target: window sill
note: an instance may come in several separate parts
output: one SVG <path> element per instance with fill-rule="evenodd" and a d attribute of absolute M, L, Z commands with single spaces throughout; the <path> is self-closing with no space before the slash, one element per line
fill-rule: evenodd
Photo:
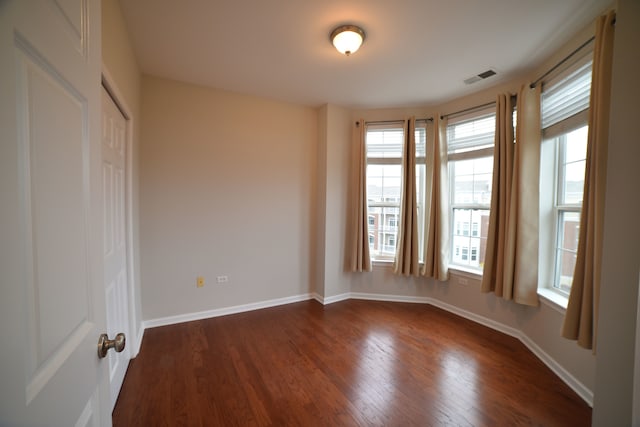
<path fill-rule="evenodd" d="M 371 263 L 373 269 L 381 270 L 385 269 L 386 270 L 393 270 L 394 260 L 389 260 L 380 259 L 376 260 L 372 260 Z"/>
<path fill-rule="evenodd" d="M 449 272 L 457 276 L 463 277 L 475 280 L 482 281 L 482 273 L 476 270 L 463 267 L 464 266 L 449 266 Z"/>
<path fill-rule="evenodd" d="M 537 292 L 543 303 L 564 315 L 568 304 L 568 298 L 548 288 L 538 288 Z"/>

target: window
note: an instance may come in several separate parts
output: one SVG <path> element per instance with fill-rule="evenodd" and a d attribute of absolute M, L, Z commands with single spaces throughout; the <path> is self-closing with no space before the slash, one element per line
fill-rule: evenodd
<path fill-rule="evenodd" d="M 398 228 L 400 224 L 400 209 L 402 177 L 402 160 L 404 140 L 404 122 L 384 124 L 367 124 L 365 139 L 367 158 L 367 189 L 369 225 L 369 233 L 374 239 L 369 238 L 371 259 L 375 261 L 388 261 L 393 260 L 395 256 Z M 424 221 L 424 211 L 426 168 L 425 158 L 426 154 L 426 133 L 425 122 L 418 121 L 415 132 L 416 144 L 416 196 L 418 207 L 419 237 L 423 238 L 422 225 Z M 419 244 L 421 252 L 423 245 Z M 422 252 L 419 259 L 422 260 Z"/>
<path fill-rule="evenodd" d="M 583 195 L 588 127 L 587 122 L 591 76 L 591 59 L 590 54 L 552 80 L 543 84 L 542 103 L 543 144 L 542 153 L 541 186 L 541 261 L 544 270 L 552 272 L 552 276 L 541 277 L 543 286 L 551 285 L 551 289 L 568 296 L 573 278 L 579 237 L 579 226 Z M 542 197 L 545 193 L 549 195 L 546 199 Z M 544 230 L 550 230 L 545 237 Z"/>
<path fill-rule="evenodd" d="M 553 140 L 557 150 L 557 185 L 555 193 L 555 207 L 554 211 L 556 236 L 555 237 L 555 263 L 553 284 L 554 288 L 564 293 L 568 294 L 570 290 L 576 261 L 576 255 L 579 237 L 579 228 L 584 182 L 586 160 L 587 126 L 583 126 L 575 130 L 559 136 Z"/>
<path fill-rule="evenodd" d="M 456 249 L 452 254 L 451 261 L 452 267 L 460 266 L 481 272 L 484 262 L 491 198 L 493 159 L 493 148 L 495 136 L 495 112 L 490 112 L 485 110 L 471 118 L 467 117 L 450 123 L 447 128 L 448 160 L 449 161 L 451 214 L 452 224 L 452 246 L 455 248 L 462 247 L 461 253 Z"/>
<path fill-rule="evenodd" d="M 472 225 L 472 236 L 474 237 L 478 237 L 479 235 L 479 223 L 477 222 L 473 222 Z"/>

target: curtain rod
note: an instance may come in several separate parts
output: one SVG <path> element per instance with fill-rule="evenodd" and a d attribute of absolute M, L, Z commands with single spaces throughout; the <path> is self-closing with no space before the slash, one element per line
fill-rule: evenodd
<path fill-rule="evenodd" d="M 441 119 L 448 118 L 461 115 L 470 112 L 482 110 L 486 108 L 491 106 L 496 105 L 496 101 L 468 108 L 451 113 L 439 116 Z M 510 94 L 511 100 L 515 103 L 517 99 L 517 95 L 513 94 Z"/>
<path fill-rule="evenodd" d="M 384 121 L 364 121 L 365 125 L 390 124 L 396 124 L 405 123 L 405 120 L 386 120 Z M 430 117 L 429 118 L 419 119 L 414 120 L 417 122 L 421 122 L 425 121 L 428 122 L 432 122 L 434 118 Z M 360 122 L 356 120 L 356 125 L 358 125 L 359 127 Z"/>
<path fill-rule="evenodd" d="M 495 100 L 492 102 L 488 103 L 468 108 L 451 113 L 443 115 L 440 116 L 441 119 L 448 118 L 455 116 L 458 116 L 462 114 L 474 111 L 482 110 L 483 109 L 496 104 Z"/>
<path fill-rule="evenodd" d="M 565 63 L 585 47 L 595 40 L 595 36 L 594 35 L 577 48 L 569 54 L 554 66 L 533 82 L 529 85 L 531 89 L 535 88 L 538 83 Z"/>
<path fill-rule="evenodd" d="M 576 54 L 582 49 L 595 40 L 595 35 L 586 41 L 580 46 L 568 55 L 557 64 L 545 73 L 540 77 L 530 84 L 530 88 L 534 88 L 538 83 L 564 63 Z M 613 18 L 610 24 L 615 27 L 617 18 L 614 10 Z"/>

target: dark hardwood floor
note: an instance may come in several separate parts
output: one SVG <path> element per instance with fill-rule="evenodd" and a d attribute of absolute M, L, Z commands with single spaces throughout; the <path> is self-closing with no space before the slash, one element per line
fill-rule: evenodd
<path fill-rule="evenodd" d="M 113 413 L 114 426 L 498 426 L 588 426 L 591 422 L 591 408 L 517 340 L 429 305 L 350 300 L 325 306 L 313 301 L 146 330 L 139 357 L 131 361 L 120 396 Z"/>

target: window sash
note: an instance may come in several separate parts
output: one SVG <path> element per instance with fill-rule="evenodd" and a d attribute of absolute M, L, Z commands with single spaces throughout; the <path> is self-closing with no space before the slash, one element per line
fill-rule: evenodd
<path fill-rule="evenodd" d="M 491 111 L 485 110 L 471 117 L 467 116 L 463 119 L 449 124 L 447 131 L 448 158 L 450 174 L 450 210 L 451 214 L 450 223 L 452 246 L 450 261 L 452 266 L 466 268 L 481 271 L 482 267 L 481 256 L 485 255 L 486 241 L 486 236 L 482 237 L 482 217 L 490 214 L 490 196 L 484 203 L 478 201 L 478 196 L 475 192 L 477 183 L 484 182 L 475 178 L 488 174 L 486 170 L 475 170 L 468 176 L 471 180 L 471 201 L 456 202 L 456 163 L 466 161 L 492 158 L 494 153 L 495 135 L 495 122 L 496 118 L 495 109 Z M 458 225 L 456 220 L 459 216 L 468 214 L 469 218 Z M 493 168 L 491 165 L 488 186 L 492 188 L 492 180 Z M 457 130 L 463 137 L 456 137 Z M 474 132 L 478 132 L 478 135 L 468 135 Z M 479 216 L 477 224 L 473 219 Z M 464 222 L 468 223 L 465 228 Z"/>
<path fill-rule="evenodd" d="M 554 272 L 553 289 L 568 297 L 575 268 L 575 258 L 577 251 L 581 208 L 573 207 L 557 207 L 555 210 L 556 223 L 554 260 Z M 573 232 L 568 228 L 566 218 L 567 214 L 574 214 L 577 220 L 578 225 Z M 567 237 L 573 237 L 576 243 L 573 248 L 567 246 L 572 246 L 567 241 Z"/>
<path fill-rule="evenodd" d="M 477 150 L 460 152 L 453 153 L 449 153 L 447 157 L 449 162 L 475 159 L 477 158 L 492 157 L 494 152 L 494 147 L 481 148 Z"/>
<path fill-rule="evenodd" d="M 573 278 L 575 263 L 575 255 L 577 251 L 579 232 L 579 224 L 582 205 L 582 201 L 571 203 L 566 201 L 565 192 L 566 183 L 565 166 L 585 161 L 582 157 L 567 161 L 567 155 L 568 135 L 572 130 L 556 137 L 553 141 L 556 145 L 556 182 L 554 200 L 554 219 L 555 223 L 554 232 L 554 271 L 552 289 L 565 296 L 569 294 Z M 567 219 L 568 215 L 572 215 L 577 226 L 570 228 Z M 569 245 L 568 238 L 575 239 L 575 243 Z M 586 126 L 587 122 L 583 122 L 578 128 Z"/>
<path fill-rule="evenodd" d="M 398 232 L 401 220 L 400 215 L 400 210 L 402 182 L 400 182 L 400 192 L 397 196 L 397 201 L 367 201 L 368 216 L 378 216 L 378 221 L 374 220 L 374 225 L 368 224 L 370 252 L 373 261 L 390 261 L 394 259 L 398 240 Z M 390 135 L 390 144 L 377 144 L 373 147 L 367 146 L 367 165 L 394 165 L 401 166 L 403 162 L 402 156 L 404 143 L 405 122 L 368 125 L 365 131 L 368 142 L 371 133 L 386 132 Z M 416 166 L 415 175 L 417 192 L 416 196 L 419 226 L 419 238 L 422 242 L 424 232 L 423 228 L 425 207 L 426 159 L 426 126 L 424 121 L 422 125 L 416 125 Z M 420 261 L 423 261 L 423 246 L 420 242 Z M 394 225 L 391 224 L 389 215 L 394 215 Z M 380 197 L 385 198 L 384 187 Z M 379 133 L 376 137 L 380 137 Z"/>

